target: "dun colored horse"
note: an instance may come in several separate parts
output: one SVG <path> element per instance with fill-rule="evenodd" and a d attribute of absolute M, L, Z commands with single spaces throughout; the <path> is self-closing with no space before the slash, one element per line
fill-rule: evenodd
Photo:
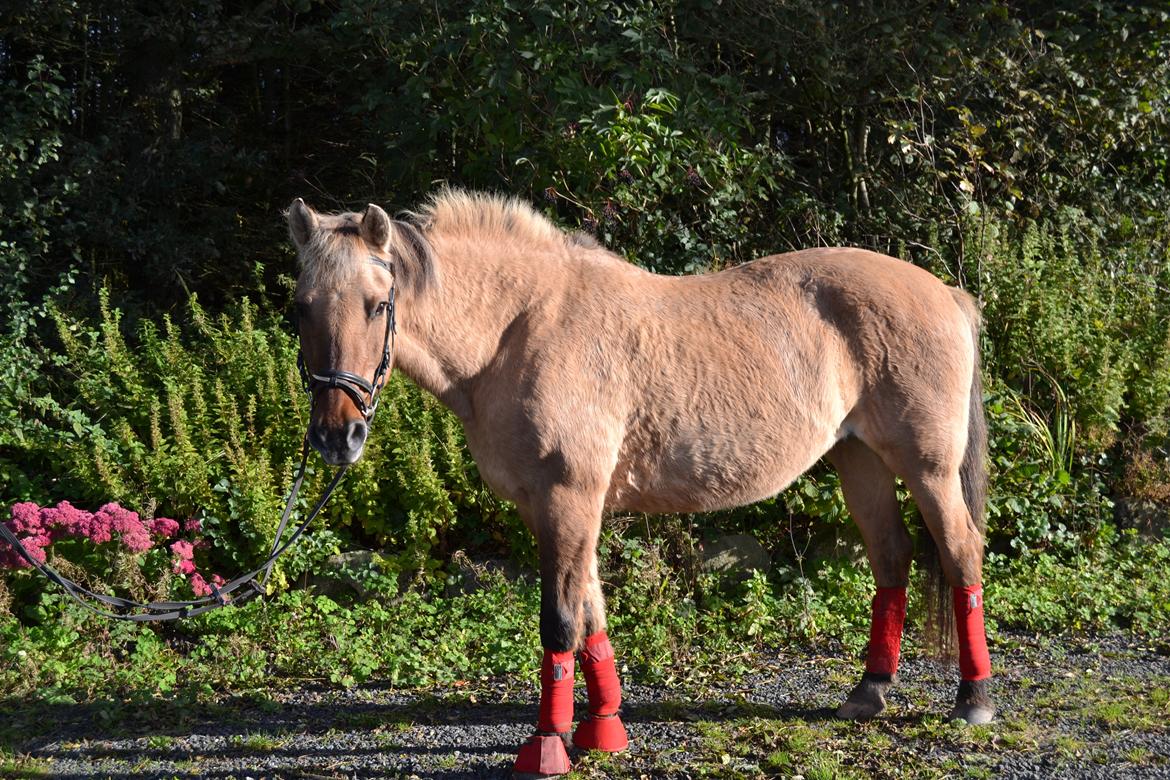
<path fill-rule="evenodd" d="M 619 752 L 628 742 L 619 714 L 620 686 L 608 637 L 595 552 L 605 511 L 698 512 L 737 506 L 775 495 L 823 456 L 839 471 L 845 500 L 861 533 L 877 587 L 865 673 L 836 713 L 843 718 L 865 720 L 882 712 L 898 663 L 913 546 L 895 496 L 895 477 L 901 477 L 916 501 L 952 595 L 935 617 L 957 633 L 961 677 L 951 717 L 978 724 L 993 718 L 981 590 L 986 443 L 978 358 L 979 313 L 973 299 L 907 262 L 860 249 L 822 248 L 771 256 L 712 274 L 670 278 L 640 270 L 581 234 L 564 233 L 519 200 L 445 190 L 417 212 L 394 220 L 375 204 L 360 213 L 318 214 L 297 199 L 287 215 L 301 261 L 296 296 L 304 357 L 310 372 L 371 379 L 378 368 L 396 297 L 395 365 L 459 416 L 482 477 L 498 494 L 514 502 L 538 543 L 542 593 L 540 632 L 544 652 L 538 725 L 516 760 L 517 775 L 550 776 L 570 770 L 565 744 L 573 724 L 574 665 L 580 662 L 587 687 L 588 713 L 571 737 L 577 747 Z M 368 429 L 362 394 L 351 380 L 349 389 L 325 382 L 316 385 L 309 441 L 328 463 L 345 464 L 360 459 Z"/>

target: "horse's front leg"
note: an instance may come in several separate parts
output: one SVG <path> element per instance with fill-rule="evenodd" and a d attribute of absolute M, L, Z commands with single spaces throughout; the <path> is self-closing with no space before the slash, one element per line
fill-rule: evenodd
<path fill-rule="evenodd" d="M 605 631 L 604 606 L 597 570 L 596 550 L 601 520 L 601 497 L 561 488 L 554 489 L 545 505 L 526 518 L 537 537 L 540 559 L 542 598 L 540 632 L 544 651 L 541 670 L 541 699 L 536 732 L 521 749 L 513 769 L 518 777 L 549 777 L 571 771 L 566 746 L 573 723 L 573 698 L 575 655 L 578 649 L 589 702 L 589 717 L 582 721 L 572 739 L 578 748 L 617 752 L 627 747 L 626 731 L 618 715 L 620 692 L 613 651 Z"/>

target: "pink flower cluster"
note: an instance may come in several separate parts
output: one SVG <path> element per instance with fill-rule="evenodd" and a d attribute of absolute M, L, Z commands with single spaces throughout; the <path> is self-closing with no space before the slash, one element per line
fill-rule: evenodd
<path fill-rule="evenodd" d="M 151 536 L 164 537 L 178 531 L 178 523 L 168 518 L 155 518 L 147 528 L 135 512 L 128 510 L 115 503 L 108 503 L 94 513 L 76 508 L 67 501 L 62 501 L 55 507 L 41 507 L 31 502 L 24 502 L 13 505 L 8 526 L 15 533 L 32 556 L 42 563 L 45 559 L 45 548 L 60 538 L 85 538 L 97 544 L 113 541 L 117 537 L 124 546 L 133 552 L 142 552 L 155 546 Z M 31 566 L 13 549 L 6 545 L 0 551 L 0 568 L 27 568 Z"/>
<path fill-rule="evenodd" d="M 197 572 L 194 560 L 194 545 L 190 542 L 180 540 L 172 543 L 169 547 L 174 555 L 173 571 L 178 574 L 188 576 L 193 591 L 197 597 L 211 595 L 212 591 L 204 577 Z M 223 585 L 225 581 L 220 575 L 214 574 L 211 581 L 218 587 Z M 198 528 L 198 519 L 188 522 L 188 528 L 193 521 Z"/>
<path fill-rule="evenodd" d="M 116 539 L 131 552 L 140 553 L 152 549 L 157 542 L 178 536 L 180 523 L 170 518 L 157 517 L 144 522 L 138 514 L 115 503 L 108 503 L 95 512 L 79 509 L 64 500 L 55 507 L 41 507 L 32 502 L 15 503 L 11 509 L 11 519 L 5 522 L 33 558 L 42 563 L 46 560 L 46 548 L 58 539 L 69 538 L 87 539 L 95 544 L 109 543 Z M 194 560 L 194 549 L 203 543 L 178 540 L 168 545 L 174 557 L 173 570 L 178 574 L 187 577 L 195 594 L 200 597 L 212 594 L 205 578 L 197 572 Z M 11 546 L 0 540 L 0 569 L 32 568 L 30 564 Z M 183 530 L 192 534 L 202 531 L 199 518 L 191 518 L 182 525 Z M 225 582 L 218 574 L 210 579 L 218 586 Z"/>

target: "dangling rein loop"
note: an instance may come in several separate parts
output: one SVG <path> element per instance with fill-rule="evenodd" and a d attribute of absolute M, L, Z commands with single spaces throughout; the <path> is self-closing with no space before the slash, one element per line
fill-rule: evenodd
<path fill-rule="evenodd" d="M 270 554 L 258 567 L 218 587 L 209 583 L 213 595 L 189 601 L 163 601 L 144 603 L 94 592 L 64 576 L 46 562 L 40 562 L 26 549 L 13 531 L 0 521 L 0 538 L 12 546 L 26 562 L 64 590 L 68 596 L 94 614 L 113 619 L 140 622 L 170 621 L 199 614 L 230 605 L 238 605 L 258 595 L 265 595 L 267 582 L 276 559 L 296 542 L 324 507 L 348 469 L 348 464 L 339 468 L 308 515 L 294 530 L 290 537 L 282 543 L 282 538 L 304 478 L 310 447 L 307 436 L 303 441 L 301 458 L 295 479 L 281 517 Z M 302 353 L 298 353 L 298 367 L 312 406 L 313 391 L 318 387 L 335 387 L 347 393 L 368 422 L 372 420 L 391 365 L 396 328 L 394 287 L 392 283 L 389 293 L 387 320 L 382 358 L 372 383 L 357 375 L 341 371 L 329 371 L 321 375 L 308 372 Z M 131 614 L 116 613 L 95 605 L 91 601 L 119 609 L 140 610 Z M 393 274 L 389 263 L 372 256 L 370 260 Z M 249 588 L 233 598 L 232 594 L 245 586 Z M 359 393 L 359 389 L 368 394 L 369 401 Z"/>

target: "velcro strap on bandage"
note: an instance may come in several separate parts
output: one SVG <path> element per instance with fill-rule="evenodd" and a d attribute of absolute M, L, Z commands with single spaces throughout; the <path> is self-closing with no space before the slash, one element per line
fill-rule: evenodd
<path fill-rule="evenodd" d="M 601 631 L 592 635 L 585 640 L 585 646 L 579 654 L 582 664 L 591 663 L 598 663 L 605 660 L 614 658 L 614 651 L 612 645 L 605 632 Z"/>
<path fill-rule="evenodd" d="M 537 727 L 538 731 L 546 733 L 564 733 L 571 729 L 573 721 L 573 693 L 575 665 L 573 651 L 557 652 L 545 650 L 541 672 L 541 697 L 539 718 Z"/>
<path fill-rule="evenodd" d="M 983 600 L 983 592 L 981 584 L 953 588 L 953 606 L 959 646 L 959 663 L 962 680 L 975 681 L 985 679 L 991 676 L 990 659 L 987 644 L 984 619 Z"/>
<path fill-rule="evenodd" d="M 616 670 L 613 647 L 604 631 L 600 631 L 586 638 L 584 647 L 580 653 L 581 665 L 586 684 L 590 714 L 596 717 L 605 717 L 615 715 L 620 708 L 621 698 L 620 682 Z"/>
<path fill-rule="evenodd" d="M 900 653 L 900 648 L 907 605 L 907 589 L 903 587 L 879 587 L 872 601 L 871 630 L 866 662 L 866 671 L 875 674 L 894 675 L 897 670 Z"/>

